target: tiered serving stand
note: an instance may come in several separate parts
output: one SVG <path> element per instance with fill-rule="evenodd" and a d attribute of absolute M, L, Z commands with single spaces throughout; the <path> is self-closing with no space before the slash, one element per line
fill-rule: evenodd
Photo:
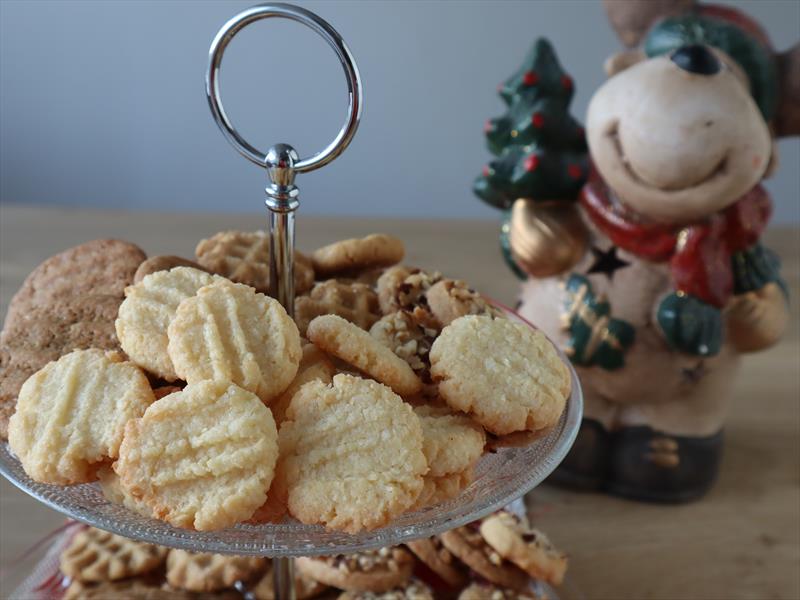
<path fill-rule="evenodd" d="M 339 34 L 326 22 L 310 11 L 289 4 L 274 3 L 254 6 L 238 14 L 224 25 L 212 42 L 206 79 L 206 89 L 211 110 L 224 135 L 242 155 L 267 170 L 271 182 L 266 189 L 266 205 L 269 210 L 271 294 L 292 314 L 294 294 L 293 272 L 294 212 L 299 204 L 294 176 L 324 166 L 344 151 L 356 132 L 362 108 L 362 89 L 359 73 L 352 55 Z M 64 487 L 38 483 L 29 478 L 7 444 L 0 445 L 0 472 L 17 487 L 53 509 L 86 524 L 137 540 L 191 551 L 271 557 L 275 568 L 275 595 L 280 600 L 295 600 L 292 557 L 350 553 L 432 536 L 481 518 L 521 497 L 545 479 L 565 456 L 575 439 L 582 416 L 582 394 L 578 380 L 566 357 L 561 354 L 571 373 L 572 391 L 560 420 L 548 433 L 521 447 L 503 448 L 483 456 L 476 465 L 474 482 L 455 499 L 402 515 L 386 527 L 353 535 L 333 531 L 288 520 L 283 524 L 241 525 L 221 531 L 203 532 L 175 528 L 165 522 L 141 516 L 107 500 L 95 483 Z M 278 144 L 263 153 L 244 140 L 231 124 L 221 104 L 219 92 L 219 72 L 224 49 L 236 33 L 251 22 L 270 17 L 289 18 L 312 28 L 328 42 L 341 61 L 348 82 L 348 109 L 345 123 L 334 141 L 320 153 L 301 159 L 290 145 Z M 497 305 L 512 319 L 533 326 L 508 308 Z"/>

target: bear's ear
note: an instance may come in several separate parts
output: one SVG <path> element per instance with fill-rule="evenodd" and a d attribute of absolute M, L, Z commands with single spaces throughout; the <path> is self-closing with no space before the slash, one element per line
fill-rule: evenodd
<path fill-rule="evenodd" d="M 778 106 L 774 121 L 774 132 L 780 137 L 800 135 L 800 42 L 786 51 L 777 55 L 777 66 L 779 82 L 779 99 Z"/>
<path fill-rule="evenodd" d="M 604 5 L 611 25 L 622 42 L 629 48 L 638 45 L 652 25 L 658 20 L 665 17 L 684 13 L 694 8 L 697 0 L 604 0 Z"/>
<path fill-rule="evenodd" d="M 634 49 L 616 53 L 607 58 L 604 64 L 604 69 L 608 77 L 611 77 L 633 65 L 638 63 L 646 59 L 646 55 L 642 50 Z"/>

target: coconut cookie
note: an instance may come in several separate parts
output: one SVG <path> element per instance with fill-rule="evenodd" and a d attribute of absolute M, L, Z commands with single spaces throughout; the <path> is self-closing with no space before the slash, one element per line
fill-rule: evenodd
<path fill-rule="evenodd" d="M 427 476 L 436 477 L 462 472 L 473 467 L 483 453 L 485 442 L 485 435 L 483 429 L 466 416 L 454 414 L 447 408 L 428 406 L 419 406 L 414 408 L 415 414 L 419 417 L 423 433 L 423 451 L 429 466 Z"/>
<path fill-rule="evenodd" d="M 277 430 L 270 412 L 255 395 L 229 382 L 203 380 L 152 404 L 141 418 L 128 422 L 115 469 L 125 490 L 151 507 L 155 516 L 179 527 L 207 530 L 220 529 L 248 519 L 264 502 L 273 477 L 277 455 Z"/>
<path fill-rule="evenodd" d="M 60 559 L 60 571 L 68 577 L 85 582 L 95 582 L 117 580 L 152 572 L 163 564 L 167 554 L 167 549 L 163 547 L 136 541 L 101 530 L 89 526 L 76 534 L 62 553 Z"/>
<path fill-rule="evenodd" d="M 284 391 L 295 377 L 302 354 L 299 334 L 295 324 L 278 301 L 257 292 L 252 287 L 221 280 L 198 290 L 196 295 L 181 302 L 168 328 L 168 352 L 178 375 L 189 383 L 213 379 L 230 381 L 258 395 L 265 403 Z"/>
<path fill-rule="evenodd" d="M 312 320 L 307 331 L 308 338 L 318 347 L 329 354 L 333 355 L 356 367 L 378 381 L 387 385 L 402 396 L 413 395 L 421 391 L 422 383 L 408 364 L 388 348 L 359 327 L 336 315 L 323 315 Z"/>
<path fill-rule="evenodd" d="M 318 249 L 312 253 L 311 258 L 317 276 L 328 277 L 338 274 L 356 272 L 379 267 L 385 267 L 393 265 L 401 261 L 405 253 L 403 242 L 398 238 L 384 234 L 372 234 L 363 238 L 342 240 Z"/>
<path fill-rule="evenodd" d="M 416 508 L 421 508 L 437 504 L 455 498 L 465 489 L 470 485 L 473 479 L 473 472 L 472 467 L 460 472 L 439 476 L 432 476 L 428 474 L 424 475 L 423 488 L 416 503 Z"/>
<path fill-rule="evenodd" d="M 331 529 L 353 533 L 382 526 L 414 505 L 422 487 L 427 465 L 422 450 L 422 427 L 412 409 L 387 387 L 376 382 L 344 374 L 334 376 L 331 386 L 316 380 L 305 384 L 293 398 L 280 431 L 281 466 L 285 473 L 289 512 L 303 523 L 320 523 Z"/>
<path fill-rule="evenodd" d="M 446 584 L 452 588 L 460 588 L 466 583 L 468 571 L 467 567 L 457 559 L 453 555 L 442 543 L 439 537 L 434 536 L 430 538 L 417 540 L 406 544 L 411 551 L 432 571 Z"/>
<path fill-rule="evenodd" d="M 114 504 L 118 504 L 123 506 L 129 510 L 145 517 L 153 517 L 152 509 L 140 499 L 135 497 L 122 487 L 118 476 L 111 466 L 103 466 L 97 470 L 97 476 L 98 482 L 105 498 Z"/>
<path fill-rule="evenodd" d="M 500 511 L 481 522 L 480 531 L 487 543 L 495 549 L 499 555 L 511 561 L 533 577 L 555 585 L 561 585 L 567 566 L 567 556 L 556 549 L 543 533 L 531 527 L 519 517 L 506 511 Z"/>
<path fill-rule="evenodd" d="M 269 275 L 270 254 L 269 239 L 265 232 L 223 231 L 199 242 L 195 251 L 198 262 L 205 268 L 212 272 L 223 276 L 235 282 L 250 286 L 263 293 L 268 293 L 270 288 Z M 295 286 L 295 294 L 303 294 L 312 287 L 315 277 L 310 258 L 296 251 L 294 256 Z"/>
<path fill-rule="evenodd" d="M 384 547 L 377 550 L 364 551 L 351 554 L 326 557 L 301 557 L 296 560 L 298 572 L 310 578 L 340 589 L 363 592 L 384 592 L 404 584 L 410 579 L 414 566 L 413 556 L 406 550 L 400 547 Z"/>
<path fill-rule="evenodd" d="M 296 376 L 287 389 L 278 397 L 271 401 L 269 405 L 276 423 L 280 426 L 284 419 L 286 411 L 293 397 L 302 386 L 310 381 L 317 380 L 330 384 L 336 372 L 335 366 L 325 353 L 312 344 L 307 343 L 302 346 L 302 356 Z"/>
<path fill-rule="evenodd" d="M 36 481 L 65 485 L 93 481 L 100 462 L 117 457 L 125 425 L 130 420 L 141 416 L 154 399 L 150 386 L 144 374 L 133 364 L 121 361 L 118 356 L 94 349 L 74 351 L 47 365 L 28 379 L 20 391 L 15 413 L 9 421 L 9 444 L 29 476 Z"/>
<path fill-rule="evenodd" d="M 125 289 L 126 298 L 119 308 L 119 315 L 115 322 L 116 332 L 124 351 L 139 366 L 169 381 L 174 381 L 178 378 L 167 350 L 168 341 L 167 330 L 181 301 L 195 295 L 198 289 L 222 278 L 188 267 L 177 267 L 167 271 L 159 271 L 146 276 L 138 283 Z"/>
<path fill-rule="evenodd" d="M 232 587 L 238 581 L 251 579 L 262 571 L 267 566 L 267 560 L 259 557 L 241 556 L 233 556 L 205 553 L 193 553 L 185 550 L 171 549 L 167 557 L 167 565 L 166 578 L 169 585 L 175 588 L 195 592 L 213 592 Z"/>
<path fill-rule="evenodd" d="M 450 552 L 484 579 L 499 586 L 520 591 L 525 590 L 529 583 L 529 576 L 515 565 L 501 557 L 483 538 L 475 526 L 468 525 L 441 534 L 442 543 Z"/>
<path fill-rule="evenodd" d="M 439 393 L 451 408 L 467 413 L 490 432 L 501 435 L 523 430 L 541 430 L 552 426 L 557 422 L 565 407 L 570 390 L 570 376 L 566 366 L 559 357 L 551 342 L 539 330 L 504 319 L 494 319 L 488 316 L 464 316 L 455 320 L 443 330 L 432 346 L 430 355 L 432 378 L 439 383 Z"/>

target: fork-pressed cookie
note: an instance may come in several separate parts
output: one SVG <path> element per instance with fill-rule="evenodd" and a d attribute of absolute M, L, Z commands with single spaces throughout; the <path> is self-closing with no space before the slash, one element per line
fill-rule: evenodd
<path fill-rule="evenodd" d="M 283 421 L 287 410 L 292 398 L 302 386 L 310 381 L 317 380 L 329 384 L 336 373 L 336 367 L 325 353 L 311 343 L 305 343 L 302 348 L 302 357 L 295 377 L 283 393 L 268 404 L 279 427 Z"/>
<path fill-rule="evenodd" d="M 254 394 L 228 381 L 201 381 L 152 404 L 141 418 L 132 420 L 127 424 L 118 459 L 114 466 L 123 488 L 152 508 L 154 515 L 178 527 L 206 530 L 220 529 L 248 519 L 265 501 L 273 476 L 278 453 L 276 426 L 269 410 Z"/>
<path fill-rule="evenodd" d="M 501 511 L 483 520 L 479 529 L 487 543 L 495 549 L 499 555 L 517 565 L 532 577 L 556 585 L 561 585 L 567 566 L 567 556 L 553 545 L 544 533 L 532 527 L 520 517 L 507 511 Z"/>
<path fill-rule="evenodd" d="M 355 238 L 338 241 L 318 249 L 312 253 L 311 258 L 315 272 L 318 276 L 327 277 L 343 273 L 350 273 L 374 268 L 391 266 L 399 262 L 403 259 L 405 252 L 404 244 L 401 240 L 393 236 L 385 234 L 372 234 L 362 238 Z"/>
<path fill-rule="evenodd" d="M 65 485 L 95 480 L 97 469 L 103 461 L 117 457 L 126 422 L 142 415 L 155 398 L 144 374 L 132 363 L 122 362 L 118 355 L 95 349 L 74 351 L 47 365 L 28 379 L 20 391 L 15 412 L 9 423 L 9 444 L 29 476 L 36 481 Z"/>
<path fill-rule="evenodd" d="M 456 497 L 473 482 L 474 475 L 473 468 L 470 467 L 460 472 L 437 476 L 426 474 L 423 479 L 423 487 L 417 500 L 415 508 L 421 508 L 433 505 L 450 500 Z"/>
<path fill-rule="evenodd" d="M 422 450 L 422 428 L 411 407 L 387 387 L 379 383 L 349 375 L 337 374 L 330 385 L 315 381 L 304 384 L 293 398 L 280 431 L 281 467 L 284 473 L 289 512 L 303 523 L 324 525 L 329 528 L 353 533 L 382 526 L 414 505 L 422 487 L 427 465 Z"/>
<path fill-rule="evenodd" d="M 163 564 L 167 554 L 167 549 L 160 546 L 140 542 L 91 527 L 88 527 L 75 534 L 60 557 L 60 570 L 66 576 L 86 582 L 95 582 L 117 580 L 152 572 Z"/>
<path fill-rule="evenodd" d="M 227 380 L 253 392 L 266 402 L 283 392 L 295 377 L 302 354 L 299 334 L 295 324 L 278 301 L 257 292 L 249 286 L 221 280 L 198 290 L 196 295 L 181 302 L 168 328 L 168 352 L 178 375 L 190 384 L 209 379 Z"/>
<path fill-rule="evenodd" d="M 261 557 L 225 555 L 206 553 L 195 553 L 178 549 L 171 549 L 167 557 L 166 579 L 170 586 L 179 589 L 195 592 L 213 592 L 232 587 L 238 581 L 245 581 L 254 577 L 261 573 L 267 567 L 267 560 Z"/>
<path fill-rule="evenodd" d="M 337 315 L 323 315 L 312 320 L 307 331 L 307 338 L 325 352 L 337 357 L 383 383 L 402 396 L 411 396 L 422 390 L 422 383 L 408 364 L 367 332 Z"/>
<path fill-rule="evenodd" d="M 485 442 L 485 433 L 481 427 L 463 414 L 455 414 L 447 408 L 424 405 L 413 408 L 420 421 L 423 433 L 423 452 L 429 465 L 429 471 L 426 476 L 437 477 L 462 472 L 473 467 L 483 453 Z"/>
<path fill-rule="evenodd" d="M 445 328 L 434 342 L 430 353 L 432 378 L 439 383 L 439 393 L 452 408 L 469 414 L 488 431 L 501 435 L 523 430 L 537 431 L 555 425 L 564 409 L 570 390 L 569 371 L 552 344 L 541 332 L 529 326 L 487 316 L 470 316 L 459 317 Z"/>
<path fill-rule="evenodd" d="M 402 547 L 387 547 L 374 550 L 363 551 L 350 554 L 321 557 L 299 557 L 296 561 L 297 570 L 305 576 L 343 590 L 359 591 L 384 592 L 404 584 L 410 579 L 414 566 L 414 557 Z"/>
<path fill-rule="evenodd" d="M 327 280 L 316 284 L 308 295 L 296 297 L 294 305 L 295 311 L 294 316 L 301 334 L 305 335 L 308 325 L 315 317 L 326 314 L 335 314 L 342 317 L 364 329 L 368 329 L 381 317 L 377 296 L 370 286 L 363 283 L 334 280 Z"/>
<path fill-rule="evenodd" d="M 179 378 L 167 351 L 168 341 L 167 330 L 181 301 L 195 295 L 197 290 L 221 278 L 190 267 L 177 267 L 167 271 L 159 271 L 146 276 L 141 281 L 125 289 L 126 298 L 119 307 L 119 313 L 115 323 L 116 332 L 123 350 L 139 366 L 169 381 L 174 381 Z"/>

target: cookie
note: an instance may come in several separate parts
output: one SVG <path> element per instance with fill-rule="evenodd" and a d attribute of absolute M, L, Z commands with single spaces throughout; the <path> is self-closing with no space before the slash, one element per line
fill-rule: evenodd
<path fill-rule="evenodd" d="M 338 596 L 338 600 L 434 600 L 434 595 L 429 587 L 417 579 L 412 579 L 403 586 L 394 588 L 386 592 L 367 592 L 347 591 Z"/>
<path fill-rule="evenodd" d="M 294 322 L 277 300 L 256 292 L 252 287 L 221 280 L 198 290 L 196 295 L 181 302 L 168 328 L 168 353 L 178 375 L 190 384 L 211 379 L 228 380 L 254 393 L 266 402 L 282 393 L 294 379 L 302 356 L 300 337 Z"/>
<path fill-rule="evenodd" d="M 34 308 L 59 304 L 69 304 L 91 295 L 100 296 L 105 295 L 122 297 L 125 287 L 130 284 L 138 265 L 146 259 L 145 253 L 135 245 L 124 241 L 107 239 L 91 241 L 66 250 L 47 259 L 32 271 L 11 300 L 5 322 L 4 329 L 20 316 Z"/>
<path fill-rule="evenodd" d="M 317 596 L 329 588 L 327 585 L 305 575 L 300 572 L 300 569 L 296 568 L 294 573 L 295 595 L 296 600 L 305 600 Z M 250 592 L 257 600 L 275 600 L 274 587 L 274 572 L 271 566 L 262 578 Z"/>
<path fill-rule="evenodd" d="M 104 497 L 112 503 L 121 505 L 135 513 L 149 518 L 153 517 L 152 510 L 149 506 L 140 499 L 133 496 L 122 487 L 118 476 L 114 471 L 112 467 L 107 465 L 97 469 L 97 479 Z"/>
<path fill-rule="evenodd" d="M 570 391 L 570 376 L 567 367 L 561 360 L 552 344 L 541 332 L 526 325 L 487 316 L 465 316 L 457 319 L 445 328 L 434 342 L 430 352 L 432 377 L 439 385 L 439 393 L 451 408 L 469 414 L 488 431 L 501 435 L 523 430 L 534 431 L 550 427 L 558 421 L 565 407 Z"/>
<path fill-rule="evenodd" d="M 168 385 L 154 388 L 153 391 L 156 400 L 159 400 L 171 394 L 178 392 L 182 390 L 182 388 L 178 386 Z"/>
<path fill-rule="evenodd" d="M 26 379 L 47 364 L 76 349 L 96 348 L 106 350 L 119 350 L 119 345 L 114 328 L 114 323 L 121 300 L 120 296 L 89 296 L 66 304 L 58 303 L 48 306 L 35 307 L 13 319 L 0 336 L 0 437 L 6 438 L 8 421 L 13 413 L 19 391 Z"/>
<path fill-rule="evenodd" d="M 378 381 L 387 385 L 398 394 L 402 396 L 417 394 L 421 389 L 422 383 L 408 364 L 366 332 L 348 321 L 336 315 L 324 315 L 314 319 L 309 325 L 307 332 L 308 339 L 325 352 L 337 357 L 364 372 Z"/>
<path fill-rule="evenodd" d="M 506 511 L 500 511 L 481 522 L 480 531 L 486 541 L 501 556 L 517 565 L 532 577 L 556 585 L 561 585 L 567 566 L 567 556 L 555 548 L 542 532 L 530 527 L 527 522 L 515 515 Z"/>
<path fill-rule="evenodd" d="M 184 389 L 152 404 L 141 418 L 132 420 L 127 424 L 118 459 L 114 466 L 124 489 L 150 506 L 155 516 L 179 527 L 207 530 L 220 529 L 250 518 L 254 511 L 265 502 L 277 459 L 277 431 L 270 412 L 255 395 L 229 382 L 219 381 L 204 381 L 189 385 Z"/>
<path fill-rule="evenodd" d="M 94 584 L 73 580 L 64 592 L 63 600 L 224 600 L 236 600 L 242 597 L 234 592 L 229 595 L 216 595 L 198 594 L 177 590 L 165 589 L 159 582 L 135 578 L 123 579 L 125 580 L 100 582 Z"/>
<path fill-rule="evenodd" d="M 222 279 L 202 271 L 188 267 L 177 267 L 167 271 L 159 271 L 146 276 L 138 283 L 125 289 L 126 298 L 119 308 L 119 315 L 115 322 L 116 332 L 123 349 L 134 362 L 143 368 L 169 381 L 174 381 L 178 378 L 167 350 L 168 342 L 167 330 L 181 301 L 195 295 L 198 289 Z"/>
<path fill-rule="evenodd" d="M 428 385 L 431 383 L 429 354 L 433 341 L 438 334 L 438 330 L 426 327 L 418 323 L 411 313 L 401 310 L 384 316 L 370 327 L 370 334 L 383 345 L 389 348 L 398 356 L 407 362 L 423 383 Z"/>
<path fill-rule="evenodd" d="M 279 426 L 284 420 L 286 411 L 293 397 L 302 386 L 310 381 L 317 380 L 327 384 L 331 383 L 332 379 L 336 372 L 336 368 L 326 354 L 310 343 L 305 343 L 302 348 L 302 357 L 294 379 L 283 393 L 268 404 L 275 420 Z"/>
<path fill-rule="evenodd" d="M 440 537 L 434 537 L 417 540 L 405 544 L 420 560 L 428 568 L 450 588 L 460 588 L 467 582 L 468 568 L 457 559 L 453 555 L 442 543 Z"/>
<path fill-rule="evenodd" d="M 431 327 L 437 326 L 427 308 L 427 301 L 426 294 L 432 285 L 441 280 L 442 276 L 437 272 L 429 272 L 416 268 L 398 265 L 388 269 L 381 275 L 376 284 L 380 308 L 384 314 L 390 314 L 400 310 L 411 312 L 416 312 L 417 321 Z"/>
<path fill-rule="evenodd" d="M 47 365 L 27 380 L 20 391 L 15 412 L 9 423 L 9 443 L 29 477 L 40 482 L 66 485 L 94 480 L 98 464 L 117 457 L 125 425 L 130 420 L 141 416 L 154 399 L 149 383 L 143 373 L 133 364 L 120 361 L 118 357 L 96 349 L 74 351 Z"/>
<path fill-rule="evenodd" d="M 448 279 L 444 279 L 432 285 L 426 292 L 426 298 L 429 309 L 434 318 L 439 322 L 442 327 L 450 324 L 453 320 L 466 315 L 494 315 L 495 311 L 487 301 L 467 285 L 464 281 Z"/>
<path fill-rule="evenodd" d="M 413 409 L 420 420 L 423 433 L 423 452 L 430 468 L 426 476 L 437 477 L 462 472 L 472 468 L 482 455 L 485 443 L 485 435 L 483 429 L 466 416 L 454 414 L 448 409 L 429 406 L 420 406 Z"/>
<path fill-rule="evenodd" d="M 463 589 L 457 600 L 547 600 L 547 596 L 538 594 L 532 590 L 520 591 L 501 587 L 485 582 L 476 582 Z"/>
<path fill-rule="evenodd" d="M 146 276 L 153 273 L 161 271 L 168 271 L 176 267 L 188 267 L 203 271 L 207 271 L 204 267 L 197 263 L 188 259 L 172 255 L 159 255 L 150 257 L 143 261 L 136 270 L 133 279 L 134 284 L 138 283 Z"/>
<path fill-rule="evenodd" d="M 246 581 L 256 576 L 263 571 L 267 564 L 267 560 L 259 557 L 224 555 L 205 553 L 193 553 L 185 550 L 171 549 L 167 557 L 166 579 L 170 586 L 179 589 L 195 592 L 213 592 L 232 587 L 239 580 Z"/>
<path fill-rule="evenodd" d="M 412 409 L 387 387 L 376 382 L 338 373 L 330 386 L 316 380 L 302 386 L 291 402 L 279 435 L 282 468 L 285 472 L 288 505 L 290 513 L 303 523 L 320 523 L 331 529 L 353 533 L 382 526 L 414 505 L 423 485 L 422 476 L 428 469 L 422 450 L 422 427 Z"/>
<path fill-rule="evenodd" d="M 441 534 L 442 543 L 453 555 L 487 581 L 499 586 L 519 591 L 525 590 L 529 583 L 529 576 L 515 565 L 504 559 L 490 546 L 485 541 L 475 526 L 468 525 Z"/>
<path fill-rule="evenodd" d="M 167 552 L 166 548 L 133 540 L 91 527 L 87 527 L 76 534 L 62 553 L 60 559 L 60 571 L 68 577 L 85 582 L 93 582 L 117 580 L 149 573 L 160 567 L 164 562 Z"/>
<path fill-rule="evenodd" d="M 198 263 L 211 272 L 224 276 L 232 281 L 250 286 L 262 293 L 268 293 L 270 288 L 269 275 L 269 236 L 264 232 L 223 231 L 199 242 L 195 251 Z M 295 251 L 294 269 L 295 273 L 295 294 L 303 294 L 312 287 L 315 277 L 311 260 L 299 252 Z"/>
<path fill-rule="evenodd" d="M 423 487 L 416 504 L 415 508 L 421 508 L 441 503 L 456 497 L 465 489 L 470 485 L 473 480 L 473 470 L 470 468 L 462 472 L 438 476 L 425 475 L 423 481 Z"/>
<path fill-rule="evenodd" d="M 316 284 L 308 296 L 300 296 L 295 299 L 295 312 L 294 317 L 302 336 L 305 335 L 309 322 L 318 316 L 328 314 L 336 314 L 342 317 L 364 329 L 369 329 L 381 316 L 376 293 L 367 284 L 352 282 L 343 282 L 336 280 L 328 280 Z"/>
<path fill-rule="evenodd" d="M 386 234 L 372 234 L 362 238 L 353 238 L 339 241 L 315 250 L 310 257 L 317 277 L 330 277 L 337 274 L 352 273 L 365 270 L 394 265 L 403 259 L 405 252 L 403 242 L 397 238 Z"/>
<path fill-rule="evenodd" d="M 301 557 L 295 560 L 297 571 L 307 577 L 344 590 L 363 592 L 385 592 L 393 588 L 404 585 L 411 577 L 414 566 L 413 556 L 406 550 L 400 547 L 383 547 L 377 550 L 364 551 L 351 554 L 325 557 Z"/>

